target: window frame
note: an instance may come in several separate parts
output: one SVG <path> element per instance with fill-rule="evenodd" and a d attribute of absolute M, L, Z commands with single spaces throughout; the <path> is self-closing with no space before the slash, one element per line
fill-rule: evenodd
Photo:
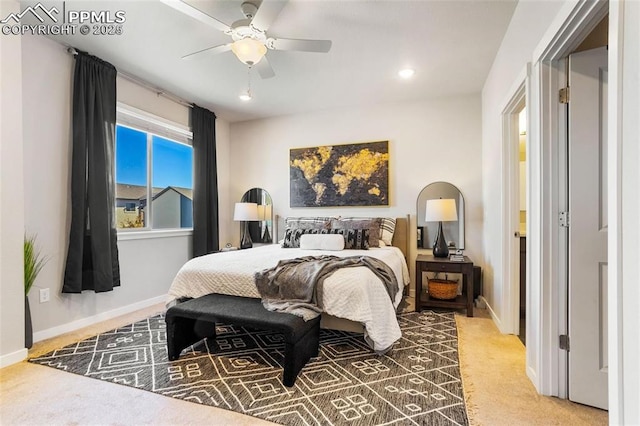
<path fill-rule="evenodd" d="M 192 235 L 193 228 L 152 228 L 153 212 L 152 202 L 153 182 L 153 137 L 157 136 L 178 143 L 193 147 L 192 141 L 193 135 L 189 128 L 128 105 L 118 102 L 116 109 L 116 127 L 121 126 L 145 133 L 147 137 L 147 173 L 146 177 L 147 209 L 144 228 L 116 228 L 119 241 L 124 240 L 171 237 Z M 114 162 L 114 177 L 115 175 L 115 160 Z"/>

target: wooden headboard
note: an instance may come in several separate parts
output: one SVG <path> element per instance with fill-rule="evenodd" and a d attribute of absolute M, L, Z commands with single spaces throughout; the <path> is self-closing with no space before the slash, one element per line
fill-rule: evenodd
<path fill-rule="evenodd" d="M 392 245 L 400 249 L 404 255 L 405 259 L 407 259 L 408 253 L 408 245 L 410 240 L 409 235 L 409 214 L 405 217 L 396 217 L 396 225 L 392 241 Z"/>
<path fill-rule="evenodd" d="M 409 214 L 404 217 L 396 217 L 396 225 L 392 241 L 392 245 L 399 248 L 407 260 L 408 250 L 408 244 L 410 240 L 409 235 Z M 283 238 L 285 229 L 284 224 L 284 217 L 276 214 L 274 218 L 274 230 L 273 234 L 277 236 L 277 241 Z"/>

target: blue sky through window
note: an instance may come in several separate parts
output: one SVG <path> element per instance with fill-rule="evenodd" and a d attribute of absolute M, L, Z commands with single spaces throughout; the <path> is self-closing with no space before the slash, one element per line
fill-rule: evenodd
<path fill-rule="evenodd" d="M 146 133 L 144 132 L 121 126 L 116 126 L 116 183 L 146 186 L 147 178 L 147 162 Z"/>
<path fill-rule="evenodd" d="M 193 151 L 192 147 L 182 144 L 157 136 L 153 136 L 153 146 L 152 150 L 153 154 L 153 186 L 161 188 L 169 186 L 188 188 L 192 188 Z"/>
<path fill-rule="evenodd" d="M 153 168 L 153 186 L 159 188 L 170 186 L 193 188 L 193 148 L 158 136 L 152 136 Z M 116 183 L 146 186 L 147 180 L 147 136 L 145 132 L 118 125 L 116 129 Z"/>

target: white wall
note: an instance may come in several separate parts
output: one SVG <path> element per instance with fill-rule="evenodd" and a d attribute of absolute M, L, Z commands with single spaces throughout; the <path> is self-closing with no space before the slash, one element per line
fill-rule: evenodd
<path fill-rule="evenodd" d="M 483 265 L 482 244 L 482 212 L 480 100 L 478 95 L 417 102 L 381 105 L 355 109 L 342 109 L 231 124 L 231 200 L 239 200 L 244 192 L 253 187 L 261 187 L 269 192 L 273 200 L 274 214 L 302 216 L 326 215 L 399 216 L 411 215 L 412 229 L 415 229 L 416 202 L 419 192 L 428 184 L 437 181 L 447 181 L 457 186 L 465 196 L 466 218 L 466 253 L 479 265 Z M 390 207 L 312 208 L 289 208 L 289 149 L 301 147 L 375 141 L 388 140 L 390 153 Z M 233 230 L 231 242 L 239 243 L 239 225 L 233 222 L 227 223 Z M 410 269 L 414 267 L 417 249 L 413 248 L 408 259 Z M 232 217 L 233 204 L 229 202 L 227 214 Z M 415 233 L 412 232 L 411 246 L 415 248 Z"/>
<path fill-rule="evenodd" d="M 512 298 L 508 288 L 517 286 L 504 276 L 505 266 L 503 262 L 503 241 L 512 235 L 503 233 L 503 203 L 508 202 L 501 197 L 505 190 L 507 171 L 502 171 L 503 159 L 503 127 L 502 113 L 526 78 L 527 66 L 552 22 L 563 6 L 562 2 L 519 1 L 484 86 L 482 94 L 483 198 L 484 234 L 491 237 L 484 240 L 484 252 L 486 259 L 484 271 L 483 291 L 490 311 L 497 326 L 503 333 L 514 332 L 510 319 L 511 302 Z M 540 234 L 530 229 L 526 233 L 529 248 L 527 271 L 529 277 L 527 322 L 532 325 L 527 328 L 527 373 L 540 392 L 539 375 L 547 373 L 540 371 L 540 350 L 541 322 L 539 309 L 532 309 L 540 293 L 539 272 L 540 259 L 534 247 L 539 247 Z M 530 133 L 527 148 L 532 154 L 528 156 L 529 167 L 532 171 L 540 161 L 539 152 L 540 148 Z M 527 222 L 530 228 L 538 221 L 539 203 L 531 191 Z M 527 109 L 531 115 L 535 109 L 530 99 L 526 99 Z M 535 185 L 532 173 L 530 184 Z"/>
<path fill-rule="evenodd" d="M 27 355 L 24 346 L 24 306 L 23 263 L 24 204 L 22 179 L 23 167 L 22 85 L 21 44 L 21 37 L 1 35 L 0 40 L 0 216 L 0 334 L 0 367 L 19 361 Z M 13 1 L 0 1 L 0 16 L 4 17 L 10 13 L 20 11 L 19 3 Z"/>
<path fill-rule="evenodd" d="M 22 46 L 22 76 L 24 123 L 24 180 L 25 226 L 28 233 L 36 233 L 43 253 L 51 257 L 35 284 L 39 288 L 51 288 L 51 302 L 38 304 L 38 288 L 34 288 L 30 295 L 35 341 L 152 303 L 162 301 L 177 271 L 191 256 L 191 236 L 134 239 L 121 237 L 118 242 L 122 285 L 107 293 L 61 294 L 70 220 L 70 206 L 71 110 L 73 59 L 62 46 L 43 37 L 24 36 Z M 148 98 L 154 114 L 188 125 L 188 108 L 152 93 Z M 144 109 L 144 89 L 133 86 L 118 78 L 118 100 L 131 102 L 137 108 Z M 223 152 L 228 151 L 228 140 L 222 130 L 223 137 L 217 137 Z M 221 177 L 221 186 L 227 186 L 226 177 Z M 224 128 L 229 126 L 219 119 L 219 125 Z M 229 162 L 224 156 L 221 162 Z M 1 303 L 5 307 L 4 296 Z"/>
<path fill-rule="evenodd" d="M 130 106 L 174 122 L 186 127 L 190 127 L 190 117 L 189 108 L 179 103 L 172 101 L 145 88 L 118 74 L 117 79 L 118 101 Z"/>
<path fill-rule="evenodd" d="M 640 425 L 640 368 L 638 361 L 640 357 L 640 309 L 636 306 L 640 296 L 639 276 L 640 271 L 640 174 L 638 167 L 640 160 L 640 49 L 640 2 L 624 2 L 613 2 L 610 6 L 610 53 L 610 92 L 617 89 L 619 94 L 617 116 L 611 117 L 609 131 L 609 193 L 616 201 L 610 204 L 609 216 L 614 218 L 613 229 L 609 234 L 609 256 L 615 253 L 609 268 L 610 285 L 609 296 L 609 310 L 615 317 L 609 321 L 610 355 L 609 398 L 610 424 Z"/>
<path fill-rule="evenodd" d="M 503 281 L 501 274 L 502 266 L 502 195 L 505 178 L 502 174 L 502 112 L 513 95 L 512 91 L 523 82 L 517 79 L 522 76 L 527 63 L 532 60 L 533 52 L 551 22 L 562 6 L 562 2 L 544 2 L 522 1 L 517 5 L 508 28 L 484 86 L 482 94 L 483 188 L 484 234 L 492 237 L 484 239 L 484 247 L 486 262 L 484 276 L 484 293 L 488 303 L 496 316 L 496 324 L 505 332 L 502 316 L 507 315 L 508 301 L 504 297 L 504 287 L 510 284 Z"/>

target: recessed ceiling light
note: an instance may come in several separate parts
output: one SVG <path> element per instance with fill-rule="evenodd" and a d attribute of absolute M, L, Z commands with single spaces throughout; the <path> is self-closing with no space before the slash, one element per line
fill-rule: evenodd
<path fill-rule="evenodd" d="M 252 98 L 251 94 L 249 92 L 245 92 L 241 94 L 240 93 L 239 98 L 243 101 L 250 101 Z"/>
<path fill-rule="evenodd" d="M 415 70 L 408 68 L 407 68 L 399 71 L 398 74 L 401 78 L 405 79 L 409 79 L 410 78 L 415 74 Z"/>

